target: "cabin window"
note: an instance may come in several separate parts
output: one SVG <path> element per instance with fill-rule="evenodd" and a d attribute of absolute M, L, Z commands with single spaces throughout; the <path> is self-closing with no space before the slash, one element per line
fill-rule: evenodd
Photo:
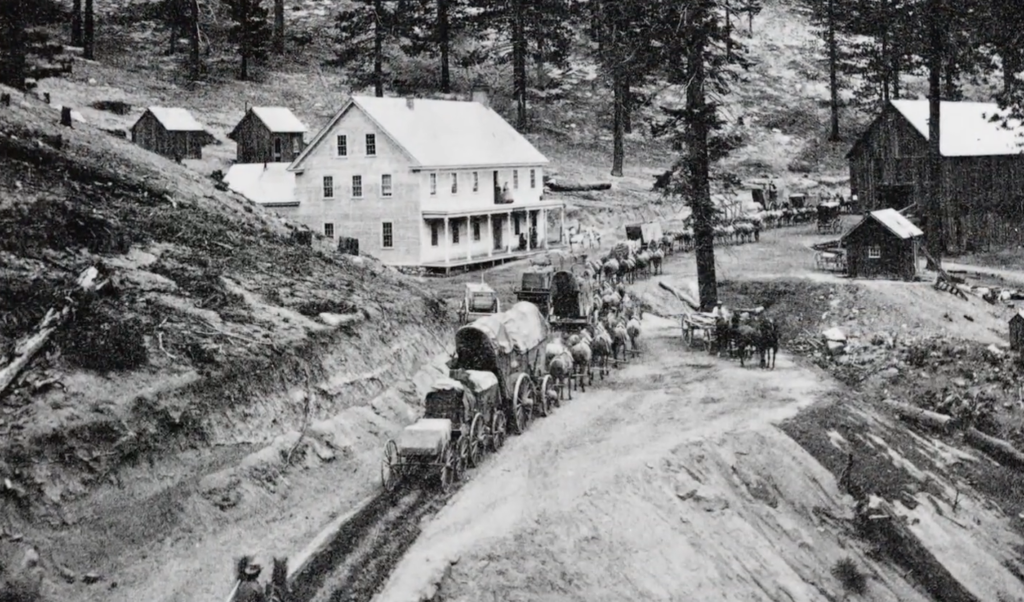
<path fill-rule="evenodd" d="M 382 248 L 387 249 L 393 248 L 393 226 L 392 222 L 382 222 Z"/>
<path fill-rule="evenodd" d="M 459 226 L 457 222 L 451 224 L 452 228 L 452 244 L 459 244 L 460 240 L 460 231 Z"/>
<path fill-rule="evenodd" d="M 434 222 L 431 226 L 431 246 L 437 247 L 439 243 L 439 226 Z"/>
<path fill-rule="evenodd" d="M 479 181 L 478 172 L 473 171 L 475 172 L 472 172 L 473 182 L 473 192 L 478 192 L 479 190 Z"/>
<path fill-rule="evenodd" d="M 324 235 L 328 238 L 334 238 L 334 223 L 324 223 Z"/>
<path fill-rule="evenodd" d="M 358 198 L 363 196 L 363 190 L 362 179 L 361 175 L 352 175 L 352 197 Z"/>
<path fill-rule="evenodd" d="M 391 197 L 393 193 L 392 190 L 392 176 L 389 174 L 383 174 L 381 177 L 381 195 L 384 197 Z"/>
<path fill-rule="evenodd" d="M 376 154 L 375 134 L 366 134 L 365 139 L 365 150 L 367 156 L 375 156 Z"/>
<path fill-rule="evenodd" d="M 451 194 L 457 194 L 458 190 L 458 173 L 451 173 Z"/>
<path fill-rule="evenodd" d="M 334 193 L 333 176 L 323 176 L 323 197 L 326 199 L 330 199 L 334 198 Z"/>
<path fill-rule="evenodd" d="M 282 159 L 283 150 L 282 147 L 283 146 L 280 138 L 275 138 L 274 143 L 274 154 L 273 152 L 275 162 L 280 162 Z"/>
<path fill-rule="evenodd" d="M 472 226 L 473 234 L 473 241 L 481 241 L 481 230 L 479 221 L 474 221 Z"/>
<path fill-rule="evenodd" d="M 292 138 L 292 153 L 297 156 L 301 151 L 301 144 L 300 139 L 297 135 Z"/>
<path fill-rule="evenodd" d="M 519 186 L 519 177 L 518 170 L 513 170 L 513 189 L 514 189 L 518 190 Z"/>
<path fill-rule="evenodd" d="M 336 151 L 338 157 L 347 157 L 347 135 L 338 135 L 336 142 Z"/>
<path fill-rule="evenodd" d="M 868 248 L 868 259 L 881 259 L 881 251 L 880 246 L 876 245 L 870 245 Z"/>
<path fill-rule="evenodd" d="M 530 169 L 529 173 L 530 183 L 530 188 L 535 190 L 536 186 L 536 170 L 534 169 Z"/>
<path fill-rule="evenodd" d="M 438 174 L 434 173 L 429 174 L 430 192 L 432 196 L 437 194 L 437 175 Z"/>

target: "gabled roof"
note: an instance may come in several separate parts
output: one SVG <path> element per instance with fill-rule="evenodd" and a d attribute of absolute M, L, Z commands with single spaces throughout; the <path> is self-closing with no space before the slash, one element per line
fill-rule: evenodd
<path fill-rule="evenodd" d="M 247 117 L 251 114 L 261 121 L 271 133 L 303 133 L 308 130 L 297 117 L 287 107 L 251 107 L 242 118 L 228 136 L 228 138 L 234 140 L 238 129 Z"/>
<path fill-rule="evenodd" d="M 870 213 L 848 232 L 842 237 L 841 241 L 844 241 L 853 233 L 866 223 L 873 220 L 879 223 L 899 238 L 904 240 L 923 236 L 923 232 L 895 209 L 890 208 L 876 211 Z"/>
<path fill-rule="evenodd" d="M 183 108 L 153 107 L 148 107 L 147 112 L 153 115 L 167 131 L 204 131 L 204 127 L 193 117 L 189 111 Z"/>
<path fill-rule="evenodd" d="M 1024 153 L 1024 127 L 1019 120 L 1005 118 L 1007 114 L 994 103 L 942 101 L 940 105 L 940 153 L 946 157 L 995 156 Z M 926 141 L 929 137 L 929 100 L 891 100 L 889 106 L 904 118 Z M 875 126 L 877 119 L 851 149 L 850 155 Z M 999 116 L 999 121 L 991 121 L 993 116 Z M 1004 119 L 1008 127 L 1003 127 Z"/>
<path fill-rule="evenodd" d="M 267 206 L 278 206 L 297 205 L 298 201 L 295 192 L 295 174 L 287 170 L 288 163 L 235 164 L 230 167 L 224 177 L 224 181 L 231 189 L 256 203 Z"/>
<path fill-rule="evenodd" d="M 411 158 L 414 168 L 425 169 L 544 165 L 549 161 L 525 138 L 493 110 L 477 102 L 422 99 L 413 99 L 411 109 L 406 98 L 354 96 L 314 138 L 289 169 L 296 170 L 349 110 L 360 110 L 387 136 Z"/>

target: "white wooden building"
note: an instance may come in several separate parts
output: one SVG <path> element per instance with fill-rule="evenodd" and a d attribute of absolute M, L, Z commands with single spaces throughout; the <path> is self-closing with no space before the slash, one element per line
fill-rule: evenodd
<path fill-rule="evenodd" d="M 295 174 L 296 211 L 289 213 L 297 220 L 329 237 L 358 238 L 360 252 L 374 255 L 387 264 L 446 269 L 478 263 L 495 262 L 540 250 L 561 237 L 562 228 L 548 232 L 549 214 L 564 224 L 564 203 L 544 198 L 543 170 L 549 161 L 480 97 L 475 101 L 459 101 L 353 96 L 309 144 L 287 169 Z"/>

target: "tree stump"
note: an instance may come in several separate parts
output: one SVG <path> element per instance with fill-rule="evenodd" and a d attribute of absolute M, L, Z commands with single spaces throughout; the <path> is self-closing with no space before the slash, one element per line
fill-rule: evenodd
<path fill-rule="evenodd" d="M 8 93 L 0 94 L 0 104 L 6 107 L 10 107 L 11 103 L 11 95 Z"/>
<path fill-rule="evenodd" d="M 73 125 L 71 112 L 71 108 L 66 106 L 62 106 L 61 113 L 60 124 L 66 127 L 73 128 Z"/>

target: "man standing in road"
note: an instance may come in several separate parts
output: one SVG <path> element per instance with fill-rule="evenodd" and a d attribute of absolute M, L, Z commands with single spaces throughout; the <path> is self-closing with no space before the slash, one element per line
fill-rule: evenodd
<path fill-rule="evenodd" d="M 258 578 L 261 572 L 261 566 L 253 562 L 251 556 L 243 556 L 238 563 L 237 577 L 239 584 L 235 595 L 232 602 L 265 602 L 265 593 L 263 588 L 259 586 Z"/>

